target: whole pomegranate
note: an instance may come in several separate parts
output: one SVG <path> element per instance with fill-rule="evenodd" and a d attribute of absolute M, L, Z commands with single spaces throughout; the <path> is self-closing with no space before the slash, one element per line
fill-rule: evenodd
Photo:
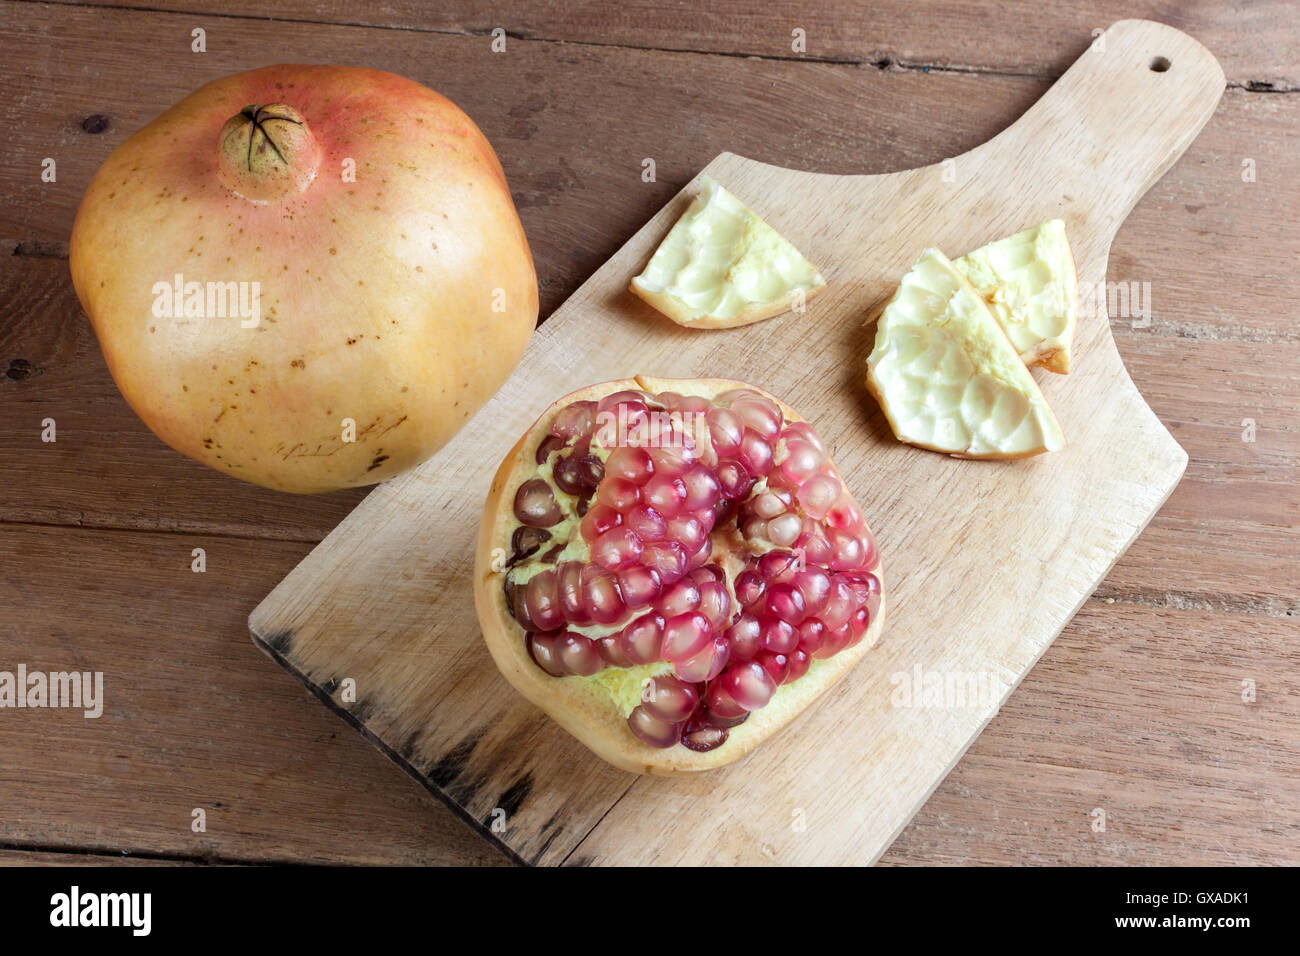
<path fill-rule="evenodd" d="M 725 380 L 664 380 L 643 378 L 585 388 L 554 403 L 506 457 L 493 483 L 482 519 L 476 573 L 476 606 L 489 650 L 507 680 L 599 755 L 623 769 L 657 774 L 704 770 L 735 760 L 776 732 L 858 661 L 879 638 L 884 620 L 883 571 L 873 535 L 815 430 L 787 406 L 751 385 Z"/>
<path fill-rule="evenodd" d="M 139 131 L 109 156 L 86 192 L 74 226 L 70 252 L 72 279 L 121 393 L 150 428 L 174 449 L 241 479 L 290 492 L 320 492 L 381 481 L 422 461 L 444 444 L 501 384 L 519 360 L 537 318 L 537 286 L 531 255 L 496 154 L 474 123 L 450 101 L 418 83 L 384 72 L 357 68 L 279 65 L 231 76 L 204 86 Z"/>

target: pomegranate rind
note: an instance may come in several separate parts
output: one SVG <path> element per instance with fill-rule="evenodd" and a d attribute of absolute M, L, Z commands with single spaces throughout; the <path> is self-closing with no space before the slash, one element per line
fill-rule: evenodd
<path fill-rule="evenodd" d="M 552 677 L 543 672 L 527 653 L 523 630 L 511 615 L 505 601 L 503 572 L 493 570 L 494 556 L 509 551 L 510 537 L 517 522 L 511 509 L 516 489 L 537 472 L 532 450 L 560 411 L 575 401 L 596 400 L 622 389 L 641 389 L 653 393 L 669 391 L 712 398 L 734 388 L 748 388 L 775 402 L 790 423 L 805 420 L 778 398 L 748 383 L 724 379 L 669 379 L 639 377 L 591 385 L 563 397 L 546 409 L 503 460 L 493 480 L 483 509 L 474 570 L 474 595 L 477 614 L 487 648 L 502 675 L 522 695 L 609 764 L 637 774 L 668 775 L 712 770 L 740 759 L 787 726 L 814 701 L 854 667 L 880 639 L 886 616 L 883 562 L 871 570 L 882 584 L 880 608 L 861 641 L 828 658 L 814 660 L 807 673 L 795 682 L 780 686 L 767 705 L 752 713 L 745 722 L 731 729 L 727 741 L 712 751 L 698 752 L 679 745 L 658 750 L 642 742 L 627 727 L 627 712 L 599 677 Z"/>
<path fill-rule="evenodd" d="M 826 282 L 815 266 L 785 237 L 709 176 L 700 176 L 697 195 L 654 252 L 644 270 L 630 281 L 628 290 L 679 325 L 700 329 L 719 329 L 745 326 L 789 311 L 801 295 L 806 302 L 825 288 Z M 773 283 L 778 291 L 759 299 L 749 294 L 747 304 L 723 314 L 682 297 L 705 291 L 746 299 L 740 288 Z M 691 224 L 702 217 L 731 219 L 733 242 L 718 241 L 712 249 L 704 249 Z M 674 282 L 689 273 L 692 293 L 680 292 Z M 702 289 L 698 287 L 701 271 L 713 273 L 713 281 Z M 727 229 L 705 229 L 704 235 L 728 235 Z"/>

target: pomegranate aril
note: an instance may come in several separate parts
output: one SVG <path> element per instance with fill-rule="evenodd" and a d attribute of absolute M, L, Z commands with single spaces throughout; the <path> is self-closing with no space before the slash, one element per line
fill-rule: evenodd
<path fill-rule="evenodd" d="M 764 669 L 772 680 L 778 686 L 786 681 L 791 668 L 790 658 L 784 653 L 775 653 L 771 651 L 764 650 L 757 655 L 756 660 Z"/>
<path fill-rule="evenodd" d="M 702 702 L 695 713 L 685 726 L 689 729 L 693 724 L 720 729 L 730 729 L 744 723 L 749 718 L 749 712 L 738 708 L 739 713 L 734 716 L 721 716 L 710 708 L 706 702 Z"/>
<path fill-rule="evenodd" d="M 850 636 L 850 644 L 857 643 L 864 635 L 868 629 L 870 621 L 870 614 L 866 609 L 860 607 L 854 614 L 849 624 Z"/>
<path fill-rule="evenodd" d="M 798 486 L 817 472 L 825 462 L 825 456 L 810 444 L 801 440 L 788 438 L 785 445 L 786 456 L 779 465 L 782 476 L 793 485 Z"/>
<path fill-rule="evenodd" d="M 837 578 L 832 581 L 832 586 L 825 605 L 819 616 L 829 631 L 833 631 L 847 624 L 857 606 L 857 599 L 852 589 L 842 580 Z"/>
<path fill-rule="evenodd" d="M 652 569 L 640 565 L 620 572 L 618 576 L 619 588 L 626 606 L 630 609 L 643 607 L 655 601 L 663 590 L 658 573 Z"/>
<path fill-rule="evenodd" d="M 715 749 L 725 743 L 728 738 L 728 729 L 716 727 L 707 725 L 693 717 L 684 727 L 681 739 L 681 744 L 692 751 L 701 752 L 707 752 Z"/>
<path fill-rule="evenodd" d="M 790 584 L 776 584 L 767 589 L 766 606 L 767 613 L 791 625 L 798 625 L 806 615 L 806 605 L 802 593 Z"/>
<path fill-rule="evenodd" d="M 799 633 L 792 625 L 785 621 L 777 618 L 769 618 L 761 624 L 760 641 L 761 647 L 767 651 L 777 653 L 789 653 L 797 647 L 799 638 Z"/>
<path fill-rule="evenodd" d="M 851 638 L 850 625 L 846 623 L 839 627 L 827 631 L 825 640 L 821 647 L 810 656 L 820 659 L 832 657 L 847 646 Z"/>
<path fill-rule="evenodd" d="M 804 528 L 803 533 L 796 543 L 796 547 L 803 549 L 806 563 L 815 565 L 828 566 L 833 556 L 833 550 L 823 528 L 810 517 L 804 520 Z"/>
<path fill-rule="evenodd" d="M 823 644 L 826 638 L 827 628 L 820 620 L 814 618 L 803 621 L 798 630 L 799 635 L 798 648 L 810 654 L 819 649 Z"/>
<path fill-rule="evenodd" d="M 623 647 L 620 632 L 594 639 L 595 646 L 602 659 L 608 664 L 615 667 L 624 668 L 634 666 L 635 662 L 629 657 Z"/>
<path fill-rule="evenodd" d="M 648 664 L 660 660 L 663 636 L 664 619 L 656 614 L 646 614 L 629 623 L 620 634 L 620 642 L 625 655 L 635 664 Z"/>
<path fill-rule="evenodd" d="M 732 663 L 719 677 L 718 683 L 742 709 L 749 711 L 758 710 L 767 704 L 775 691 L 776 685 L 764 667 L 756 661 Z"/>
<path fill-rule="evenodd" d="M 818 452 L 824 455 L 826 450 L 823 442 L 811 425 L 806 422 L 792 422 L 786 426 L 783 435 L 788 441 L 799 440 L 809 445 Z"/>
<path fill-rule="evenodd" d="M 675 517 L 668 522 L 666 538 L 679 543 L 687 554 L 694 554 L 703 544 L 706 539 L 708 531 L 696 516 L 688 513 Z"/>
<path fill-rule="evenodd" d="M 785 684 L 793 683 L 807 672 L 811 664 L 811 657 L 801 646 L 789 656 L 789 670 L 783 682 Z"/>
<path fill-rule="evenodd" d="M 590 509 L 582 520 L 580 529 L 583 537 L 588 543 L 594 542 L 599 536 L 610 529 L 622 525 L 622 517 L 619 512 L 608 506 L 598 504 Z"/>
<path fill-rule="evenodd" d="M 549 458 L 551 454 L 563 448 L 566 445 L 563 439 L 554 435 L 547 435 L 539 445 L 535 453 L 535 460 L 538 465 L 544 464 Z"/>
<path fill-rule="evenodd" d="M 552 634 L 540 634 L 529 632 L 525 637 L 526 648 L 534 663 L 545 672 L 554 677 L 564 676 L 568 673 L 559 658 L 555 644 L 556 640 L 560 635 Z"/>
<path fill-rule="evenodd" d="M 807 568 L 796 575 L 792 583 L 803 597 L 807 615 L 816 615 L 824 606 L 830 593 L 831 583 L 829 575 L 819 568 Z"/>
<path fill-rule="evenodd" d="M 705 701 L 708 709 L 711 714 L 723 720 L 743 718 L 748 716 L 748 710 L 739 703 L 732 695 L 720 677 L 711 682 L 706 693 Z M 731 670 L 746 665 L 738 663 L 732 663 Z"/>
<path fill-rule="evenodd" d="M 731 607 L 731 597 L 726 587 L 723 583 L 713 580 L 709 580 L 699 585 L 699 601 L 697 609 L 709 620 L 710 624 L 714 630 L 720 632 L 725 626 L 730 617 Z"/>
<path fill-rule="evenodd" d="M 647 542 L 663 540 L 668 535 L 668 521 L 658 512 L 647 505 L 638 505 L 628 511 L 624 518 L 624 524 L 636 533 L 642 540 Z"/>
<path fill-rule="evenodd" d="M 740 573 L 735 580 L 734 589 L 738 600 L 742 607 L 748 609 L 754 606 L 765 597 L 767 584 L 763 577 L 757 570 L 747 570 Z"/>
<path fill-rule="evenodd" d="M 861 540 L 856 536 L 845 531 L 832 528 L 829 535 L 830 542 L 833 552 L 831 567 L 836 570 L 853 570 L 861 567 L 866 554 L 866 550 Z"/>
<path fill-rule="evenodd" d="M 607 571 L 595 564 L 588 564 L 583 567 L 582 574 L 583 603 L 592 620 L 601 624 L 609 624 L 617 621 L 625 614 L 625 606 L 618 588 L 617 579 Z"/>
<path fill-rule="evenodd" d="M 843 489 L 838 479 L 828 474 L 822 473 L 814 476 L 801 484 L 796 497 L 808 516 L 818 520 L 824 518 L 840 496 Z"/>
<path fill-rule="evenodd" d="M 715 406 L 706 413 L 706 419 L 714 452 L 719 460 L 733 455 L 739 449 L 744 433 L 744 425 L 741 418 L 729 409 Z"/>
<path fill-rule="evenodd" d="M 774 403 L 754 393 L 740 398 L 732 402 L 731 409 L 741 420 L 748 430 L 752 430 L 761 437 L 774 442 L 780 433 L 783 420 L 782 414 Z"/>
<path fill-rule="evenodd" d="M 577 496 L 588 494 L 596 490 L 604 474 L 604 466 L 600 459 L 592 455 L 570 456 L 559 459 L 553 469 L 553 476 L 557 486 L 566 493 Z"/>
<path fill-rule="evenodd" d="M 766 522 L 764 533 L 765 537 L 774 544 L 780 547 L 791 547 L 795 544 L 802 530 L 802 520 L 795 514 L 787 513 Z"/>
<path fill-rule="evenodd" d="M 694 465 L 682 477 L 687 493 L 683 507 L 693 511 L 712 507 L 721 496 L 721 489 L 718 479 L 711 470 L 702 465 Z"/>
<path fill-rule="evenodd" d="M 626 404 L 646 406 L 647 394 L 641 391 L 628 389 L 615 392 L 605 396 L 597 403 L 597 412 L 615 410 L 620 404 Z"/>
<path fill-rule="evenodd" d="M 619 446 L 612 451 L 605 464 L 605 474 L 610 477 L 623 479 L 638 485 L 644 484 L 654 474 L 654 464 L 649 454 L 642 448 L 630 446 Z"/>
<path fill-rule="evenodd" d="M 596 403 L 589 401 L 579 401 L 571 404 L 557 414 L 552 424 L 551 430 L 552 434 L 564 440 L 570 440 L 587 435 L 594 428 Z"/>
<path fill-rule="evenodd" d="M 686 720 L 694 711 L 698 703 L 698 695 L 691 683 L 684 682 L 670 675 L 660 675 L 649 679 L 643 689 L 641 706 L 652 716 L 669 723 L 679 723 Z"/>
<path fill-rule="evenodd" d="M 523 483 L 517 491 L 514 501 L 514 515 L 523 524 L 535 527 L 548 527 L 561 521 L 562 515 L 551 488 L 543 479 L 534 478 Z"/>
<path fill-rule="evenodd" d="M 601 482 L 596 494 L 596 500 L 599 504 L 613 509 L 620 512 L 625 512 L 638 504 L 641 499 L 642 493 L 641 488 L 632 482 L 619 478 L 610 478 Z"/>
<path fill-rule="evenodd" d="M 545 542 L 552 537 L 551 533 L 545 529 L 535 528 L 525 525 L 521 525 L 514 530 L 511 541 L 512 556 L 509 563 L 513 564 L 537 552 Z"/>
<path fill-rule="evenodd" d="M 753 478 L 744 464 L 734 459 L 729 459 L 720 463 L 717 470 L 717 475 L 723 495 L 728 498 L 735 499 L 743 498 L 748 493 L 754 482 Z"/>
<path fill-rule="evenodd" d="M 705 648 L 711 639 L 711 630 L 707 618 L 697 612 L 690 612 L 671 617 L 666 622 L 664 628 L 664 638 L 661 652 L 664 659 L 670 662 L 682 661 L 696 654 Z"/>
<path fill-rule="evenodd" d="M 663 583 L 668 585 L 680 579 L 687 570 L 687 554 L 680 544 L 674 541 L 652 542 L 646 545 L 640 563 L 657 571 Z"/>
<path fill-rule="evenodd" d="M 725 632 L 725 636 L 729 644 L 731 657 L 738 660 L 747 660 L 753 658 L 761 647 L 761 635 L 762 627 L 758 619 L 750 615 L 745 614 L 740 616 Z"/>
<path fill-rule="evenodd" d="M 604 532 L 592 543 L 591 552 L 593 560 L 608 570 L 615 571 L 629 568 L 637 562 L 644 550 L 644 546 L 640 538 L 627 527 L 617 527 Z"/>
<path fill-rule="evenodd" d="M 676 516 L 685 503 L 687 492 L 685 484 L 679 476 L 657 472 L 644 486 L 643 495 L 645 502 L 656 510 L 666 518 L 670 519 Z"/>
<path fill-rule="evenodd" d="M 580 561 L 568 561 L 560 564 L 556 571 L 558 586 L 558 596 L 562 614 L 569 623 L 581 626 L 590 623 L 591 619 L 586 607 L 581 578 L 583 565 Z"/>
<path fill-rule="evenodd" d="M 692 571 L 708 563 L 712 556 L 712 542 L 711 538 L 706 537 L 698 550 L 688 558 L 686 568 L 687 572 Z"/>
<path fill-rule="evenodd" d="M 701 594 L 698 585 L 692 580 L 688 578 L 683 578 L 665 590 L 657 605 L 656 610 L 666 617 L 673 617 L 695 611 L 700 603 Z"/>
<path fill-rule="evenodd" d="M 802 569 L 802 562 L 799 556 L 791 551 L 779 550 L 774 550 L 766 553 L 759 559 L 757 571 L 765 579 L 768 585 L 790 583 Z"/>
<path fill-rule="evenodd" d="M 638 705 L 628 717 L 628 725 L 633 734 L 650 746 L 662 749 L 673 746 L 680 739 L 682 727 L 681 723 L 669 723 L 654 716 L 642 705 Z"/>
<path fill-rule="evenodd" d="M 604 663 L 593 641 L 586 637 L 572 632 L 565 632 L 555 642 L 555 648 L 558 659 L 568 673 L 583 676 L 589 676 L 603 669 Z"/>
<path fill-rule="evenodd" d="M 533 625 L 540 631 L 552 631 L 563 625 L 564 618 L 558 598 L 556 573 L 552 570 L 548 569 L 533 576 L 527 584 L 526 599 L 528 615 Z"/>
<path fill-rule="evenodd" d="M 674 664 L 674 673 L 683 680 L 695 683 L 704 683 L 718 676 L 729 660 L 729 648 L 724 638 L 716 638 L 695 654 Z"/>
<path fill-rule="evenodd" d="M 694 570 L 691 574 L 691 579 L 700 585 L 711 582 L 725 583 L 725 575 L 721 568 L 716 565 L 707 565 Z"/>
<path fill-rule="evenodd" d="M 765 475 L 771 470 L 773 455 L 771 446 L 763 437 L 753 430 L 747 429 L 737 458 L 745 467 L 749 474 L 757 476 Z"/>
<path fill-rule="evenodd" d="M 863 518 L 860 511 L 847 496 L 842 496 L 828 512 L 825 519 L 827 524 L 832 527 L 853 532 L 863 531 Z"/>

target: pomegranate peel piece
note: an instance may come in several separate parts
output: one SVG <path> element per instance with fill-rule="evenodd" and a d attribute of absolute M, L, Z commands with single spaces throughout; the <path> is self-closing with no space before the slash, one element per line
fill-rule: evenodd
<path fill-rule="evenodd" d="M 750 324 L 782 313 L 821 291 L 826 283 L 816 268 L 786 239 L 718 183 L 704 175 L 699 194 L 664 239 L 641 274 L 631 280 L 629 290 L 679 325 L 696 328 L 731 328 Z"/>
<path fill-rule="evenodd" d="M 668 380 L 641 377 L 591 386 L 564 397 L 547 409 L 504 459 L 491 485 L 480 528 L 474 584 L 476 608 L 489 652 L 510 684 L 603 759 L 633 773 L 669 774 L 707 770 L 733 762 L 775 734 L 848 671 L 879 641 L 885 617 L 882 568 L 873 535 L 816 433 L 788 406 L 751 385 L 720 379 Z M 657 499 L 673 516 L 656 520 L 643 496 L 620 486 L 617 506 L 597 504 L 605 481 L 622 481 L 644 493 L 656 478 L 686 475 L 687 492 Z M 707 480 L 743 455 L 738 437 L 766 442 L 766 472 L 746 476 L 743 483 Z M 572 494 L 556 483 L 565 456 L 592 457 L 603 465 L 596 492 L 568 481 Z M 548 499 L 535 488 L 521 497 L 518 489 L 539 480 L 549 485 L 561 519 L 541 529 L 520 519 L 552 518 Z M 658 455 L 649 439 L 684 432 L 690 454 Z M 818 478 L 810 492 L 817 518 L 800 503 L 800 491 Z M 669 427 L 639 427 L 679 411 Z M 578 403 L 592 403 L 594 421 L 572 410 Z M 600 534 L 587 534 L 593 513 L 599 520 Z M 620 530 L 616 548 L 600 535 Z M 609 415 L 628 428 L 601 427 Z M 648 536 L 639 554 L 632 539 Z"/>

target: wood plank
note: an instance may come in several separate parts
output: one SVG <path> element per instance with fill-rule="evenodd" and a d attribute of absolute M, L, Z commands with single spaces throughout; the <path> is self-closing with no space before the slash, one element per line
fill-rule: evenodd
<path fill-rule="evenodd" d="M 155 854 L 222 862 L 504 863 L 503 856 L 257 653 L 248 643 L 245 616 L 270 582 L 287 572 L 307 549 L 302 544 L 183 535 L 42 528 L 0 525 L 0 606 L 10 610 L 0 625 L 4 669 L 103 671 L 104 715 L 92 720 L 73 710 L 4 710 L 0 742 L 0 789 L 5 801 L 0 846 Z M 191 812 L 198 806 L 207 812 L 207 833 L 191 832 Z M 191 572 L 191 549 L 206 550 L 206 572 Z"/>
<path fill-rule="evenodd" d="M 1295 730 L 1300 721 L 1300 701 L 1292 677 L 1300 664 L 1295 619 L 1129 607 L 1092 600 L 1084 608 L 887 853 L 882 864 L 1095 865 L 1294 865 L 1300 861 L 1300 797 L 1293 783 L 1300 774 L 1300 753 Z M 1242 680 L 1256 680 L 1256 702 L 1242 701 Z M 1106 832 L 1092 830 L 1095 808 L 1106 811 Z"/>
<path fill-rule="evenodd" d="M 0 530 L 0 552 L 24 557 L 0 578 L 4 606 L 43 609 L 43 618 L 5 625 L 6 669 L 18 661 L 46 668 L 105 667 L 106 714 L 97 721 L 64 712 L 7 711 L 0 746 L 0 790 L 6 794 L 0 866 L 47 855 L 14 846 L 99 848 L 90 859 L 49 852 L 49 863 L 137 860 L 135 853 L 164 854 L 215 862 L 497 863 L 503 858 L 246 646 L 241 612 L 299 556 L 294 544 L 195 538 L 210 553 L 207 575 L 189 573 L 183 536 L 10 527 Z M 1088 602 L 886 856 L 882 863 L 1161 863 L 1296 862 L 1297 834 L 1297 696 L 1283 682 L 1297 667 L 1295 620 Z M 190 809 L 218 803 L 202 838 L 187 829 Z M 93 602 L 68 602 L 67 594 L 93 576 L 105 579 Z M 1101 804 L 1113 817 L 1105 835 L 1091 834 L 1087 813 Z M 1259 703 L 1241 706 L 1238 682 L 1252 675 L 1258 682 Z M 177 639 L 176 620 L 190 621 L 183 641 Z M 94 607 L 94 631 L 84 622 Z"/>
<path fill-rule="evenodd" d="M 1162 21 L 1194 36 L 1216 55 L 1230 81 L 1259 88 L 1294 89 L 1300 86 L 1300 49 L 1295 8 L 1284 0 L 1260 0 L 1247 4 L 1171 4 L 1151 0 L 1045 4 L 1031 0 L 1002 0 L 994 11 L 957 0 L 882 0 L 867 7 L 847 1 L 810 5 L 791 0 L 727 0 L 674 4 L 642 0 L 613 4 L 596 0 L 524 6 L 492 0 L 455 0 L 433 4 L 419 0 L 401 0 L 329 10 L 314 0 L 234 0 L 224 3 L 159 0 L 150 6 L 161 9 L 314 21 L 331 21 L 484 36 L 499 26 L 512 37 L 783 58 L 803 57 L 873 65 L 883 68 L 982 70 L 1055 77 L 1092 43 L 1094 33 L 1125 17 Z M 806 31 L 806 53 L 792 51 L 792 29 Z M 91 5 L 132 6 L 132 0 L 88 0 Z"/>
<path fill-rule="evenodd" d="M 995 133 L 1046 88 L 1039 80 L 967 75 L 895 75 L 824 64 L 786 63 L 524 43 L 510 49 L 512 70 L 502 70 L 476 39 L 221 19 L 211 53 L 200 59 L 172 39 L 185 17 L 9 5 L 0 43 L 16 55 L 0 58 L 4 85 L 24 89 L 21 122 L 13 102 L 16 162 L 0 171 L 5 191 L 28 200 L 0 207 L 0 234 L 14 237 L 0 253 L 65 239 L 83 187 L 112 144 L 196 84 L 244 63 L 274 59 L 283 44 L 320 51 L 320 58 L 348 59 L 359 32 L 377 46 L 377 63 L 438 85 L 471 110 L 501 149 L 537 259 L 545 313 L 575 289 L 723 140 L 760 159 L 842 172 L 934 162 Z M 43 257 L 0 255 L 0 370 L 26 379 L 0 378 L 0 410 L 24 426 L 0 432 L 0 475 L 12 492 L 0 505 L 0 520 L 186 530 L 317 541 L 361 499 L 361 490 L 313 499 L 277 495 L 234 482 L 174 454 L 148 433 L 116 394 L 70 288 L 65 263 Z M 1129 281 L 1153 281 L 1154 321 L 1144 334 L 1270 342 L 1295 340 L 1290 304 L 1300 295 L 1300 279 L 1291 265 L 1300 246 L 1300 214 L 1291 214 L 1300 188 L 1300 166 L 1287 143 L 1300 114 L 1300 97 L 1228 94 L 1191 157 L 1179 164 L 1139 205 L 1112 247 L 1110 275 Z M 48 34 L 86 65 L 55 87 L 23 79 L 38 70 Z M 33 168 L 56 143 L 61 181 L 42 187 L 22 169 Z M 702 87 L 714 90 L 716 102 L 705 106 L 711 135 L 701 138 L 690 120 Z M 79 128 L 80 117 L 94 111 L 110 116 L 109 132 L 94 137 Z M 1247 142 L 1258 167 L 1257 183 L 1240 182 L 1240 154 Z M 1237 284 L 1228 299 L 1220 277 L 1255 270 L 1269 281 Z M 658 157 L 660 182 L 641 184 L 639 161 L 645 154 Z M 49 415 L 60 424 L 62 444 L 40 443 L 40 421 Z M 611 120 L 596 128 L 568 104 L 579 101 Z M 144 78 L 136 66 L 145 55 L 164 67 Z M 1149 397 L 1164 384 L 1139 376 L 1139 385 Z M 802 100 L 808 109 L 791 117 L 792 105 Z"/>

